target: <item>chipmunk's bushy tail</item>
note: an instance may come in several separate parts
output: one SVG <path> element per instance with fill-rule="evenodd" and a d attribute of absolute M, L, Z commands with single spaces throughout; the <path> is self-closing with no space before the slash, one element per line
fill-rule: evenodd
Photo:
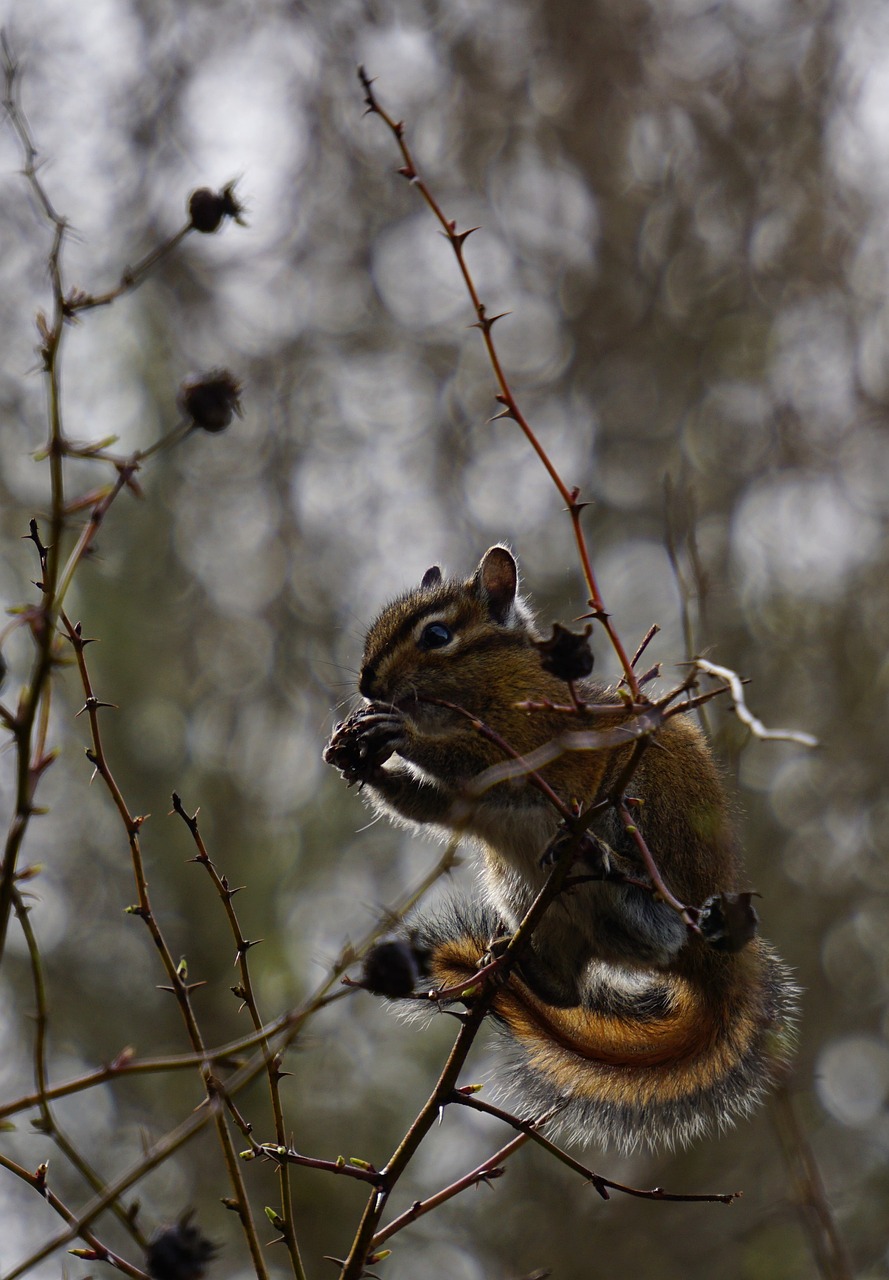
<path fill-rule="evenodd" d="M 495 996 L 491 1016 L 507 1037 L 509 1061 L 500 1091 L 524 1113 L 538 1114 L 561 1102 L 564 1108 L 560 1120 L 575 1140 L 610 1142 L 625 1150 L 680 1145 L 749 1113 L 784 1073 L 793 1048 L 798 990 L 787 969 L 764 940 L 756 938 L 738 953 L 708 953 L 699 967 L 694 958 L 707 943 L 692 938 L 673 968 L 637 973 L 593 964 L 582 1004 L 564 1009 L 542 1001 L 522 975 L 521 964 Z M 425 983 L 448 988 L 472 977 L 498 925 L 489 913 L 470 904 L 448 905 L 445 915 L 413 923 L 410 940 L 423 969 Z"/>

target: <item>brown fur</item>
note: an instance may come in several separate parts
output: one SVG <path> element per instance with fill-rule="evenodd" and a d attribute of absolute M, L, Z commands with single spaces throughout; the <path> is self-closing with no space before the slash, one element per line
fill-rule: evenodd
<path fill-rule="evenodd" d="M 787 1063 L 796 991 L 780 961 L 759 938 L 737 952 L 720 951 L 687 931 L 677 915 L 643 889 L 598 881 L 575 888 L 551 905 L 533 936 L 531 958 L 496 995 L 493 1012 L 514 1046 L 513 1087 L 536 1106 L 566 1099 L 570 1123 L 626 1145 L 681 1141 L 750 1109 Z M 632 716 L 613 692 L 589 682 L 580 687 L 584 700 L 605 710 L 565 713 L 519 709 L 523 701 L 565 703 L 566 684 L 542 669 L 531 614 L 517 593 L 515 561 L 505 547 L 490 548 L 472 578 L 460 583 L 430 570 L 422 586 L 385 608 L 368 633 L 359 688 L 371 704 L 337 730 L 325 755 L 345 769 L 355 742 L 361 743 L 360 763 L 351 768 L 376 806 L 401 821 L 476 836 L 484 860 L 486 900 L 481 909 L 413 926 L 434 981 L 447 986 L 470 978 L 493 930 L 516 928 L 548 874 L 540 857 L 559 824 L 554 807 L 522 776 L 499 782 L 467 808 L 465 787 L 484 770 L 503 761 L 504 751 L 458 713 L 424 702 L 425 697 L 456 703 L 524 755 L 583 731 L 607 731 L 610 741 Z M 690 906 L 741 888 L 740 861 L 724 790 L 704 737 L 689 720 L 676 717 L 661 726 L 628 787 L 641 802 L 633 815 L 670 890 Z M 542 768 L 542 776 L 565 804 L 587 807 L 610 793 L 633 748 L 622 743 L 603 749 L 564 750 Z M 610 810 L 591 829 L 609 848 L 612 865 L 641 881 L 647 877 L 637 850 Z"/>

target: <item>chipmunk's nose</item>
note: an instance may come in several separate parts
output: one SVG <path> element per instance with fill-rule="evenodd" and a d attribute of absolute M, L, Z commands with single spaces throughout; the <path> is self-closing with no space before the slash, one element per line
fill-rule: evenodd
<path fill-rule="evenodd" d="M 369 665 L 365 665 L 361 671 L 358 685 L 360 693 L 365 697 L 369 699 L 373 698 L 377 680 L 377 674 L 375 669 Z"/>

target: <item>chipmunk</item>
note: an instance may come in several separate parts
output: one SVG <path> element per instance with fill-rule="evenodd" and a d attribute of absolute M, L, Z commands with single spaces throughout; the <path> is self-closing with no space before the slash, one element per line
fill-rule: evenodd
<path fill-rule="evenodd" d="M 592 823 L 574 882 L 548 907 L 514 970 L 496 992 L 491 1010 L 514 1050 L 507 1085 L 536 1114 L 558 1104 L 575 1137 L 594 1137 L 626 1148 L 680 1144 L 751 1111 L 785 1069 L 792 1050 L 796 989 L 784 964 L 752 928 L 740 938 L 705 936 L 652 891 L 637 845 L 611 804 Z M 385 607 L 368 632 L 358 686 L 366 703 L 335 729 L 323 755 L 394 821 L 449 836 L 456 830 L 475 839 L 482 856 L 482 898 L 450 906 L 440 918 L 409 922 L 396 943 L 380 943 L 365 965 L 364 985 L 389 997 L 468 982 L 497 937 L 515 931 L 548 875 L 561 820 L 552 802 L 526 774 L 507 778 L 467 801 L 467 785 L 507 754 L 454 707 L 462 708 L 523 755 L 571 730 L 620 728 L 638 715 L 617 692 L 585 680 L 575 686 L 582 708 L 565 714 L 566 683 L 541 665 L 540 638 L 529 604 L 519 595 L 517 562 L 505 546 L 493 546 L 468 580 L 446 579 L 434 566 L 418 586 Z M 705 738 L 686 714 L 662 723 L 628 783 L 637 823 L 667 887 L 683 902 L 700 908 L 738 890 L 742 872 L 725 792 Z M 575 812 L 612 795 L 634 747 L 628 732 L 626 745 L 562 752 L 539 771 L 553 793 Z"/>

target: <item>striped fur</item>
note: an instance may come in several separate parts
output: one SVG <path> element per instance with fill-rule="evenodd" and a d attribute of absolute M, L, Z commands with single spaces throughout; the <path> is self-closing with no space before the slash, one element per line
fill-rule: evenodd
<path fill-rule="evenodd" d="M 687 932 L 679 916 L 644 886 L 647 874 L 636 847 L 611 808 L 589 828 L 627 882 L 578 884 L 551 904 L 535 931 L 530 957 L 496 994 L 492 1012 L 507 1045 L 503 1089 L 523 1107 L 537 1112 L 563 1101 L 562 1121 L 576 1138 L 594 1136 L 626 1148 L 680 1144 L 749 1112 L 785 1071 L 792 1047 L 797 991 L 784 965 L 758 937 L 738 951 L 721 951 Z M 523 775 L 499 782 L 467 804 L 467 784 L 505 756 L 497 741 L 441 702 L 454 704 L 488 726 L 517 752 L 527 753 L 559 739 L 565 729 L 619 730 L 630 715 L 614 692 L 587 681 L 577 688 L 599 710 L 565 715 L 546 706 L 565 702 L 565 683 L 541 667 L 533 614 L 517 592 L 517 565 L 506 547 L 489 549 L 472 577 L 462 582 L 430 569 L 420 586 L 386 606 L 368 632 L 359 686 L 368 704 L 335 732 L 325 757 L 357 781 L 375 808 L 397 822 L 448 837 L 455 831 L 476 841 L 484 869 L 477 901 L 448 906 L 437 919 L 415 921 L 405 934 L 425 968 L 424 983 L 450 986 L 472 976 L 492 937 L 515 929 L 549 874 L 540 857 L 559 827 L 555 809 Z M 686 716 L 665 723 L 633 774 L 632 794 L 641 802 L 633 814 L 671 891 L 694 907 L 745 886 L 729 805 L 704 736 Z M 610 745 L 558 753 L 541 770 L 549 788 L 567 805 L 590 805 L 609 796 L 629 757 L 630 744 Z M 544 709 L 523 710 L 529 700 Z"/>
<path fill-rule="evenodd" d="M 765 942 L 756 939 L 739 955 L 720 955 L 718 968 L 697 972 L 637 975 L 591 966 L 581 1005 L 557 1009 L 538 997 L 518 969 L 496 994 L 491 1015 L 504 1040 L 505 1068 L 495 1081 L 496 1091 L 523 1114 L 540 1114 L 560 1101 L 564 1106 L 557 1122 L 575 1141 L 594 1139 L 626 1150 L 680 1146 L 749 1114 L 785 1072 L 793 1049 L 797 990 L 786 967 Z M 426 985 L 451 986 L 470 979 L 498 926 L 492 915 L 475 904 L 451 904 L 440 916 L 412 923 L 409 936 L 423 963 Z"/>

